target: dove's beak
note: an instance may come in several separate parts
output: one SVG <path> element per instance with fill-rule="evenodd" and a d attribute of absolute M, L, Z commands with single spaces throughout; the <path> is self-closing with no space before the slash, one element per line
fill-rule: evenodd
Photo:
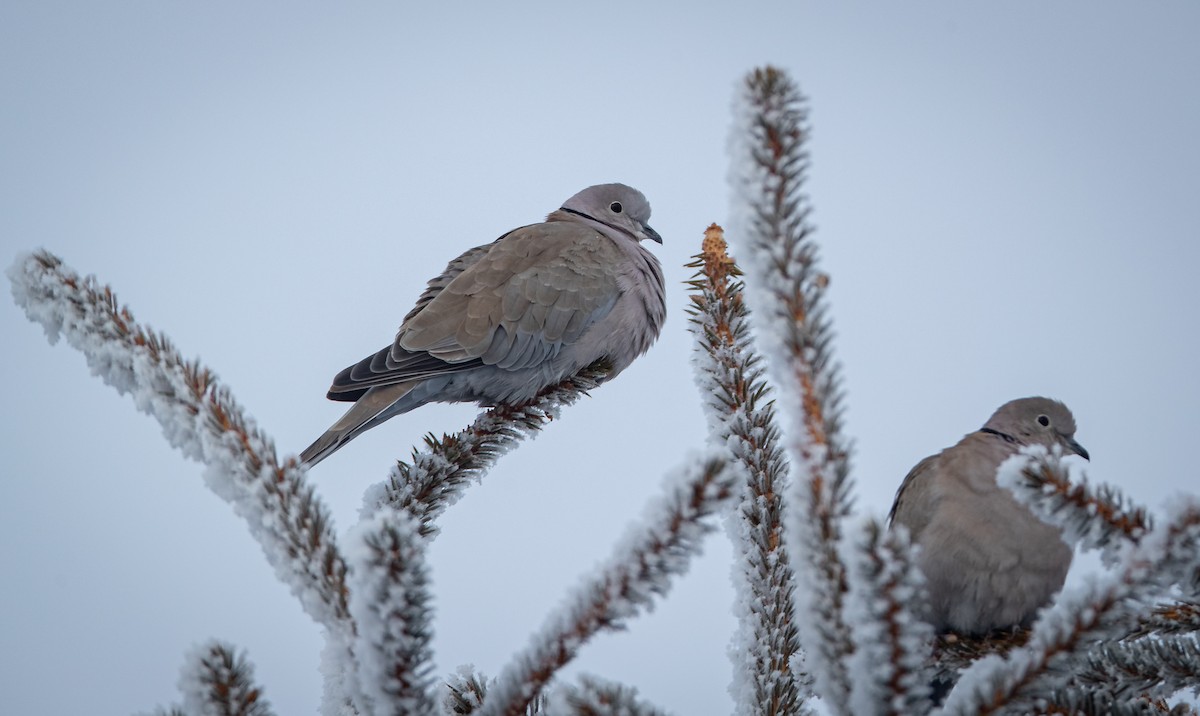
<path fill-rule="evenodd" d="M 1063 440 L 1067 448 L 1076 454 L 1081 456 L 1086 460 L 1090 461 L 1090 456 L 1087 450 L 1080 444 L 1072 438 L 1064 436 Z"/>
<path fill-rule="evenodd" d="M 652 228 L 649 225 L 643 224 L 641 225 L 643 238 L 652 240 L 661 245 L 663 241 L 660 235 Z"/>

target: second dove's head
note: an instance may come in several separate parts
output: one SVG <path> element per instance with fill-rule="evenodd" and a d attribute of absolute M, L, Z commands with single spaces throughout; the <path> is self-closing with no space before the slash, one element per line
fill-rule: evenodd
<path fill-rule="evenodd" d="M 1072 413 L 1062 402 L 1042 397 L 1030 397 L 1011 401 L 1001 406 L 986 423 L 984 427 L 1004 434 L 1026 444 L 1058 445 L 1068 451 L 1090 460 L 1089 452 L 1075 440 L 1076 425 Z"/>
<path fill-rule="evenodd" d="M 591 220 L 639 241 L 648 239 L 660 244 L 662 240 L 658 233 L 648 225 L 651 212 L 649 202 L 640 191 L 620 183 L 593 185 L 574 195 L 563 204 L 561 210 L 582 220 Z"/>

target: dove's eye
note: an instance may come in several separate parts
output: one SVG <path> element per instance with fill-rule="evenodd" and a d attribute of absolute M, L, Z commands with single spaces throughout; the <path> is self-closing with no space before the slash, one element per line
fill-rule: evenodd
<path fill-rule="evenodd" d="M 615 213 L 620 213 L 624 210 L 620 202 L 614 202 L 610 204 L 610 210 Z"/>
<path fill-rule="evenodd" d="M 1050 419 L 1045 415 L 1039 415 L 1036 419 L 1041 426 L 1046 427 L 1050 425 Z"/>

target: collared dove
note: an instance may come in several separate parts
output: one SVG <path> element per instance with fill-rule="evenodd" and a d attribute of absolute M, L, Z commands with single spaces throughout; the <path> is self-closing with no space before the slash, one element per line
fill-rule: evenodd
<path fill-rule="evenodd" d="M 646 198 L 636 189 L 617 183 L 592 186 L 572 196 L 543 222 L 514 229 L 491 243 L 469 249 L 449 263 L 442 274 L 432 279 L 402 323 L 393 344 L 338 373 L 327 396 L 336 401 L 356 401 L 346 414 L 301 454 L 301 460 L 313 466 L 361 433 L 397 415 L 431 402 L 475 402 L 483 406 L 529 402 L 542 390 L 603 359 L 612 365 L 607 380 L 626 368 L 656 341 L 665 318 L 665 288 L 660 263 L 640 242 L 647 239 L 662 243 L 661 237 L 647 223 L 652 212 Z"/>
<path fill-rule="evenodd" d="M 1063 403 L 1038 396 L 1010 401 L 999 408 L 980 430 L 966 435 L 957 444 L 918 463 L 903 480 L 888 518 L 892 524 L 904 525 L 920 548 L 916 560 L 925 577 L 929 601 L 926 617 L 939 632 L 952 631 L 967 634 L 983 634 L 993 629 L 1029 625 L 1036 613 L 1062 586 L 1072 559 L 1072 550 L 1065 544 L 1058 529 L 1043 522 L 995 482 L 999 465 L 1027 444 L 1057 445 L 1088 460 L 1089 454 L 1074 438 L 1076 427 L 1072 414 Z"/>

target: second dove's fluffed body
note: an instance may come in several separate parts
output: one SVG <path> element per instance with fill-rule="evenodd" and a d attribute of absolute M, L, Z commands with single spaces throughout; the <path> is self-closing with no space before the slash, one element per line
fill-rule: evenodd
<path fill-rule="evenodd" d="M 1037 397 L 1014 400 L 999 408 L 980 430 L 966 435 L 958 444 L 920 462 L 906 477 L 897 494 L 890 516 L 892 523 L 905 526 L 920 550 L 916 561 L 926 579 L 928 598 L 927 618 L 937 630 L 981 635 L 993 629 L 1029 625 L 1038 611 L 1062 587 L 1072 559 L 1072 550 L 1064 543 L 1059 530 L 1041 521 L 995 481 L 998 466 L 1027 444 L 1055 445 L 1088 459 L 1088 452 L 1074 440 L 1075 421 L 1064 404 L 1050 399 Z"/>

